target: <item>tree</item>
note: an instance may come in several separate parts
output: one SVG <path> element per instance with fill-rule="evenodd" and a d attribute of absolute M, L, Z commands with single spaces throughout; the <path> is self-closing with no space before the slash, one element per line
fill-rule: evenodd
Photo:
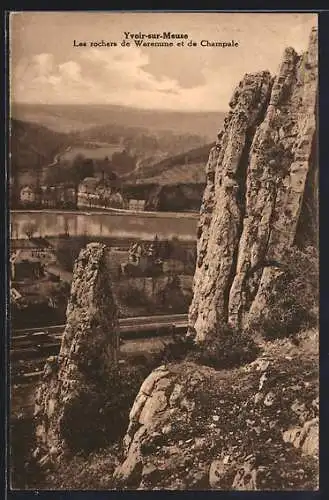
<path fill-rule="evenodd" d="M 77 154 L 72 162 L 71 169 L 72 182 L 77 181 L 79 184 L 85 177 L 92 177 L 94 174 L 94 161 L 90 158 L 86 158 L 81 154 Z"/>
<path fill-rule="evenodd" d="M 45 183 L 49 186 L 55 186 L 62 183 L 67 183 L 68 179 L 68 171 L 70 167 L 70 166 L 69 162 L 64 161 L 66 162 L 61 161 L 61 162 L 54 165 L 50 167 L 48 167 L 45 178 Z"/>
<path fill-rule="evenodd" d="M 75 203 L 77 207 L 79 183 L 80 185 L 81 181 L 87 177 L 92 177 L 94 174 L 94 164 L 93 160 L 89 158 L 85 158 L 82 154 L 77 154 L 74 158 L 71 165 L 67 172 L 67 180 L 74 186 L 75 194 Z"/>
<path fill-rule="evenodd" d="M 31 239 L 36 231 L 37 229 L 37 227 L 35 223 L 33 222 L 26 222 L 24 225 L 22 230 L 25 235 L 26 235 L 28 239 Z"/>
<path fill-rule="evenodd" d="M 127 173 L 130 172 L 134 170 L 136 166 L 136 158 L 132 156 L 131 156 L 125 150 L 122 152 L 117 152 L 113 153 L 112 158 L 112 162 L 114 166 L 115 170 L 119 170 L 119 174 L 123 173 Z"/>

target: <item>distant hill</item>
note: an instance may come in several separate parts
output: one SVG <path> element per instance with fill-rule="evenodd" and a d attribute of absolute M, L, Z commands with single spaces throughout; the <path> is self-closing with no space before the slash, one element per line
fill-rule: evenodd
<path fill-rule="evenodd" d="M 68 132 L 81 130 L 100 125 L 114 124 L 118 126 L 143 128 L 150 131 L 167 130 L 176 133 L 186 133 L 206 136 L 208 141 L 212 140 L 216 132 L 222 123 L 225 112 L 189 112 L 158 110 L 146 110 L 122 106 L 108 105 L 60 105 L 26 104 L 14 103 L 11 110 L 13 118 L 40 124 L 57 131 Z"/>
<path fill-rule="evenodd" d="M 167 158 L 151 165 L 141 166 L 140 169 L 127 176 L 126 181 L 140 183 L 146 183 L 163 185 L 177 183 L 205 183 L 205 168 L 211 147 L 213 147 L 215 142 L 196 148 L 192 149 L 187 152 Z"/>
<path fill-rule="evenodd" d="M 154 156 L 158 161 L 163 158 L 178 154 L 203 145 L 208 142 L 207 137 L 201 134 L 181 133 L 176 131 L 168 130 L 153 130 L 145 128 L 119 125 L 116 123 L 109 123 L 105 125 L 95 126 L 75 133 L 77 139 L 81 142 L 89 142 L 101 144 L 106 143 L 119 144 L 133 155 L 139 160 L 144 159 L 150 160 Z"/>
<path fill-rule="evenodd" d="M 11 159 L 10 166 L 12 175 L 16 172 L 30 172 L 33 177 L 36 171 L 40 171 L 44 166 L 53 161 L 55 155 L 67 147 L 72 142 L 72 138 L 66 134 L 56 132 L 43 126 L 12 119 L 10 123 L 10 145 Z"/>
<path fill-rule="evenodd" d="M 86 158 L 93 158 L 97 163 L 108 156 L 111 169 L 120 176 L 124 185 L 142 188 L 143 184 L 153 186 L 152 193 L 147 188 L 148 198 L 153 196 L 154 201 L 166 196 L 164 191 L 158 192 L 155 186 L 196 185 L 187 194 L 176 189 L 176 198 L 191 198 L 191 207 L 198 204 L 193 199 L 198 199 L 200 190 L 197 185 L 202 186 L 205 182 L 205 167 L 210 149 L 214 143 L 209 141 L 205 144 L 207 137 L 187 132 L 181 133 L 166 129 L 149 131 L 142 127 L 128 126 L 111 123 L 89 127 L 82 130 L 63 133 L 36 123 L 27 122 L 13 118 L 11 122 L 11 175 L 17 188 L 25 184 L 36 185 L 38 180 L 42 183 L 53 167 L 52 163 L 56 161 L 64 171 L 68 164 L 77 153 L 83 154 Z M 212 138 L 221 127 L 224 115 L 219 116 L 212 134 Z M 31 109 L 28 105 L 25 110 Z"/>

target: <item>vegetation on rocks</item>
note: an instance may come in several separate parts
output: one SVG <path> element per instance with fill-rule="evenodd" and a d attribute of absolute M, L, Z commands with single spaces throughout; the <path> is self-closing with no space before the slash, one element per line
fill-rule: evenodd
<path fill-rule="evenodd" d="M 254 360 L 259 352 L 259 348 L 250 335 L 242 330 L 235 329 L 224 323 L 217 331 L 212 332 L 207 342 L 195 345 L 190 353 L 188 354 L 187 359 L 192 360 L 200 364 L 206 365 L 218 369 L 226 369 L 241 366 Z"/>
<path fill-rule="evenodd" d="M 67 322 L 58 359 L 53 364 L 60 364 L 60 371 L 46 369 L 36 406 L 37 423 L 36 438 L 47 455 L 38 462 L 53 469 L 44 470 L 46 487 L 99 489 L 178 490 L 314 490 L 318 488 L 319 377 L 317 315 L 318 289 L 317 250 L 295 247 L 299 216 L 302 206 L 315 127 L 314 108 L 317 83 L 316 33 L 313 29 L 308 52 L 299 57 L 291 47 L 285 51 L 279 74 L 274 80 L 268 71 L 246 75 L 234 92 L 218 143 L 211 151 L 207 168 L 207 182 L 200 221 L 197 265 L 194 278 L 194 293 L 190 309 L 188 335 L 166 346 L 155 367 L 150 364 L 136 370 L 119 367 L 119 335 L 117 306 L 111 289 L 110 270 L 105 261 L 106 247 L 96 244 L 89 245 L 81 253 L 75 265 Z M 294 132 L 276 129 L 281 123 L 273 118 L 276 112 L 294 119 Z M 163 300 L 178 299 L 171 287 Z M 271 165 L 266 152 L 277 159 Z"/>
<path fill-rule="evenodd" d="M 148 397 L 144 407 L 151 408 L 159 400 L 158 391 L 164 391 L 168 406 L 162 407 L 147 420 L 140 415 L 141 432 L 137 431 L 125 456 L 126 460 L 119 470 L 126 486 L 142 489 L 264 489 L 268 490 L 285 489 L 313 489 L 317 487 L 318 476 L 317 463 L 317 430 L 318 400 L 317 335 L 315 331 L 309 331 L 299 335 L 300 346 L 296 346 L 289 340 L 264 343 L 257 360 L 243 366 L 219 371 L 189 362 L 183 362 L 167 365 L 168 374 L 161 378 L 161 389 L 158 383 Z M 133 464 L 136 457 L 140 466 L 131 469 L 128 464 Z M 298 440 L 290 440 L 289 435 L 299 435 L 303 436 Z M 131 414 L 131 426 L 135 422 Z M 140 450 L 135 457 L 136 447 Z"/>
<path fill-rule="evenodd" d="M 286 251 L 282 261 L 282 271 L 272 283 L 266 292 L 266 297 L 267 305 L 266 309 L 259 312 L 251 321 L 249 327 L 249 335 L 259 334 L 269 339 L 277 338 L 296 335 L 300 331 L 305 328 L 317 325 L 318 311 L 318 289 L 319 285 L 318 272 L 318 256 L 316 250 L 309 246 L 305 251 L 301 251 L 294 246 L 288 251 Z"/>

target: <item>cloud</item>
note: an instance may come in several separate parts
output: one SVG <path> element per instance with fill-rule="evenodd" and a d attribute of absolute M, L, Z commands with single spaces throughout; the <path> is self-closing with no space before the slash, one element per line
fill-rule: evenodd
<path fill-rule="evenodd" d="M 16 101 L 52 103 L 105 103 L 122 104 L 147 108 L 201 109 L 225 109 L 235 86 L 244 73 L 267 69 L 274 73 L 277 69 L 284 47 L 291 45 L 299 52 L 305 50 L 310 29 L 316 22 L 316 14 L 213 14 L 147 14 L 100 14 L 58 13 L 54 24 L 54 13 L 33 15 L 25 13 L 15 15 L 14 32 L 11 49 L 13 69 L 12 80 L 12 93 Z M 123 31 L 136 32 L 136 23 L 141 31 L 161 32 L 169 25 L 174 32 L 187 32 L 191 40 L 237 40 L 240 48 L 232 50 L 198 47 L 177 49 L 163 48 L 125 47 L 74 48 L 72 38 L 79 40 L 121 40 Z M 40 39 L 44 47 L 40 53 Z"/>
<path fill-rule="evenodd" d="M 30 61 L 20 61 L 14 73 L 12 87 L 15 100 L 20 102 L 73 103 L 116 104 L 147 108 L 178 109 L 213 109 L 215 100 L 222 94 L 226 99 L 227 85 L 220 91 L 216 75 L 212 72 L 203 70 L 205 84 L 187 88 L 182 87 L 177 80 L 164 76 L 155 76 L 149 70 L 150 62 L 148 54 L 144 53 L 138 48 L 126 49 L 119 47 L 108 50 L 92 48 L 81 51 L 78 62 L 72 60 L 56 63 L 52 54 L 43 53 L 33 56 Z"/>
<path fill-rule="evenodd" d="M 93 88 L 93 83 L 83 77 L 80 64 L 74 61 L 66 61 L 62 63 L 56 63 L 52 54 L 46 53 L 42 53 L 33 56 L 29 61 L 25 59 L 19 62 L 12 75 L 11 84 L 12 95 L 14 99 L 21 102 L 44 103 L 56 103 L 68 101 L 79 101 L 81 93 Z"/>
<path fill-rule="evenodd" d="M 276 31 L 267 35 L 269 43 L 265 43 L 260 51 L 259 39 L 248 33 L 241 37 L 241 43 L 234 53 L 229 50 L 202 48 L 193 49 L 193 57 L 188 47 L 174 52 L 167 49 L 147 52 L 139 47 L 114 47 L 73 49 L 67 59 L 48 53 L 41 53 L 19 60 L 13 72 L 12 85 L 12 93 L 15 101 L 35 103 L 52 103 L 111 104 L 126 105 L 139 108 L 147 108 L 193 110 L 226 110 L 234 88 L 245 73 L 268 69 L 273 73 L 277 71 L 279 62 L 284 48 L 293 40 L 297 50 L 303 49 L 306 42 L 305 35 L 308 28 L 301 24 L 284 31 L 284 36 L 278 38 Z"/>

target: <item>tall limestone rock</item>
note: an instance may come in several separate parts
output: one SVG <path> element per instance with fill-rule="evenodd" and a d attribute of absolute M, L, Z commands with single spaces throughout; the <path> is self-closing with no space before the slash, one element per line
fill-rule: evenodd
<path fill-rule="evenodd" d="M 198 252 L 197 265 L 194 280 L 194 295 L 189 312 L 189 334 L 202 343 L 219 324 L 227 321 L 233 325 L 240 326 L 248 322 L 255 313 L 266 305 L 265 292 L 280 269 L 281 254 L 294 243 L 301 211 L 307 179 L 310 173 L 315 144 L 318 66 L 317 61 L 317 31 L 312 29 L 308 51 L 300 56 L 291 48 L 286 49 L 277 75 L 273 80 L 268 72 L 246 74 L 233 94 L 230 104 L 231 110 L 226 118 L 223 130 L 219 133 L 217 143 L 210 153 L 207 169 L 207 183 L 201 209 L 197 246 Z"/>
<path fill-rule="evenodd" d="M 35 454 L 45 463 L 52 457 L 57 457 L 62 451 L 82 445 L 99 411 L 95 404 L 95 397 L 99 392 L 105 380 L 116 376 L 118 364 L 119 333 L 116 304 L 113 298 L 106 245 L 92 243 L 82 250 L 75 264 L 69 302 L 67 310 L 67 322 L 58 357 L 49 358 L 44 369 L 43 381 L 38 389 L 35 410 L 37 447 Z"/>
<path fill-rule="evenodd" d="M 251 363 L 229 370 L 217 370 L 192 362 L 168 363 L 154 370 L 143 383 L 130 413 L 128 429 L 123 441 L 123 460 L 114 473 L 115 485 L 119 488 L 146 490 L 174 489 L 257 490 L 317 489 L 318 449 L 318 356 L 316 331 L 313 337 L 307 332 L 301 346 L 288 348 L 289 342 L 264 348 L 264 353 Z M 316 184 L 316 161 L 314 154 L 316 127 L 317 61 L 317 33 L 313 30 L 308 51 L 300 57 L 292 48 L 286 49 L 277 77 L 273 78 L 267 71 L 245 76 L 233 94 L 228 115 L 215 147 L 211 151 L 206 169 L 207 182 L 202 203 L 198 233 L 197 264 L 194 279 L 194 294 L 189 313 L 189 335 L 202 344 L 219 325 L 226 322 L 241 326 L 266 304 L 266 289 L 272 285 L 276 273 L 285 272 L 282 263 L 283 252 L 295 243 L 299 233 L 306 201 L 314 205 L 316 194 L 309 184 Z"/>

